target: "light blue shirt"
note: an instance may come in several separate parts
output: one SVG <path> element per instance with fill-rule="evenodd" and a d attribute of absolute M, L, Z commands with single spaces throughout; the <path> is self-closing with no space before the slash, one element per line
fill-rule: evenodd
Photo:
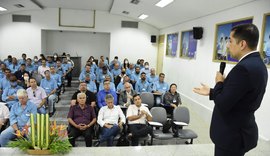
<path fill-rule="evenodd" d="M 153 87 L 153 91 L 158 91 L 164 93 L 169 90 L 169 86 L 166 82 L 162 82 L 162 84 L 160 81 L 156 81 L 158 82 L 155 82 Z"/>
<path fill-rule="evenodd" d="M 57 85 L 57 86 L 61 86 L 62 82 L 61 77 L 60 75 L 56 73 L 54 74 L 51 73 L 51 78 L 52 78 L 56 81 Z"/>
<path fill-rule="evenodd" d="M 30 73 L 33 73 L 31 72 L 35 71 L 35 66 L 33 65 L 28 66 L 30 65 L 26 65 L 26 69 L 24 69 Z"/>
<path fill-rule="evenodd" d="M 26 64 L 26 60 L 20 59 L 19 58 L 18 63 L 19 65 L 24 64 Z"/>
<path fill-rule="evenodd" d="M 140 80 L 136 82 L 135 87 L 136 92 L 139 94 L 143 92 L 151 92 L 150 84 L 146 81 L 141 82 L 143 81 L 141 80 Z"/>
<path fill-rule="evenodd" d="M 20 102 L 16 102 L 12 107 L 10 113 L 10 125 L 12 125 L 16 123 L 19 129 L 22 130 L 22 129 L 26 124 L 30 123 L 29 118 L 30 120 L 30 113 L 35 114 L 37 113 L 37 109 L 36 105 L 31 102 L 28 100 L 25 108 L 23 109 Z"/>
<path fill-rule="evenodd" d="M 115 84 L 111 82 L 110 83 L 110 89 L 114 91 L 116 91 Z M 104 90 L 104 86 L 103 83 L 99 85 L 99 91 L 102 90 Z"/>
<path fill-rule="evenodd" d="M 8 87 L 10 87 L 10 82 L 7 78 L 6 80 L 6 76 L 5 76 L 1 79 L 0 80 L 0 89 L 3 90 Z"/>
<path fill-rule="evenodd" d="M 92 91 L 90 92 L 96 93 L 97 92 L 97 88 L 95 82 L 91 81 L 87 83 L 87 90 Z"/>
<path fill-rule="evenodd" d="M 10 86 L 4 89 L 4 91 L 2 95 L 2 100 L 6 102 L 7 103 L 9 108 L 11 108 L 12 105 L 14 105 L 14 103 L 18 102 L 17 93 L 18 90 L 21 89 L 22 89 L 22 87 L 18 85 L 17 86 L 13 88 L 13 87 Z M 10 100 L 9 98 L 8 100 L 8 96 L 15 96 L 15 99 Z"/>
<path fill-rule="evenodd" d="M 97 81 L 98 83 L 102 84 L 105 78 L 105 76 L 109 75 L 111 79 L 111 82 L 114 82 L 114 79 L 112 75 L 108 70 L 107 73 L 107 74 L 100 73 L 98 76 Z"/>
<path fill-rule="evenodd" d="M 115 77 L 121 74 L 121 69 L 112 69 L 111 72 L 113 75 L 113 77 Z"/>
<path fill-rule="evenodd" d="M 126 75 L 130 77 L 133 76 L 131 75 L 135 73 L 135 68 L 132 69 L 132 70 L 128 68 L 126 71 Z"/>
<path fill-rule="evenodd" d="M 141 79 L 140 76 L 142 74 L 138 73 L 140 74 L 133 73 L 135 74 L 131 74 L 133 75 L 130 77 L 131 80 L 137 82 Z"/>
<path fill-rule="evenodd" d="M 4 71 L 3 72 L 0 68 L 0 80 L 5 76 Z"/>
<path fill-rule="evenodd" d="M 34 67 L 34 71 L 38 71 L 38 67 L 40 66 L 40 63 L 36 62 L 38 63 L 33 62 L 32 64 Z"/>
<path fill-rule="evenodd" d="M 94 73 L 88 72 L 90 73 L 84 72 L 82 72 L 79 77 L 80 82 L 81 81 L 85 81 L 86 74 L 89 74 L 90 76 L 91 81 L 95 81 L 96 79 L 96 75 Z"/>
<path fill-rule="evenodd" d="M 57 84 L 55 80 L 51 78 L 49 79 L 51 80 L 46 80 L 48 79 L 44 78 L 41 80 L 40 87 L 42 87 L 44 89 L 47 95 L 51 93 L 52 91 L 57 89 Z"/>
<path fill-rule="evenodd" d="M 147 81 L 151 84 L 155 82 L 159 81 L 159 77 L 155 75 L 156 76 L 148 75 L 147 77 Z"/>
<path fill-rule="evenodd" d="M 15 73 L 19 68 L 21 66 L 17 64 L 17 65 L 12 64 L 7 67 L 11 70 L 11 73 Z"/>
<path fill-rule="evenodd" d="M 120 94 L 120 92 L 125 90 L 124 85 L 124 83 L 122 82 L 120 82 L 117 87 L 117 92 L 119 92 Z M 131 84 L 131 89 L 134 90 L 132 85 Z"/>
<path fill-rule="evenodd" d="M 65 72 L 63 73 L 65 73 L 71 68 L 72 68 L 71 64 L 67 63 L 62 63 L 62 67 Z"/>

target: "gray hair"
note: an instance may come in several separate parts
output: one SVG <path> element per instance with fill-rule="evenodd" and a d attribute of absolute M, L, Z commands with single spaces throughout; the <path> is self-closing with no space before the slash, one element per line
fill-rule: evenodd
<path fill-rule="evenodd" d="M 107 94 L 105 98 L 105 101 L 112 100 L 114 101 L 114 97 L 110 94 Z"/>
<path fill-rule="evenodd" d="M 85 96 L 86 98 L 86 94 L 84 93 L 78 93 L 77 95 L 77 99 L 82 96 Z"/>
<path fill-rule="evenodd" d="M 28 95 L 25 89 L 19 89 L 17 92 L 17 97 L 23 97 L 21 96 L 25 97 L 28 97 Z"/>

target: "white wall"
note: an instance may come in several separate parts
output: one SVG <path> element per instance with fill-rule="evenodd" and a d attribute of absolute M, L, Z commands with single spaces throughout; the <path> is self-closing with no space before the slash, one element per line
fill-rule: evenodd
<path fill-rule="evenodd" d="M 257 1 L 241 6 L 234 8 L 201 18 L 196 20 L 181 24 L 161 30 L 161 34 L 166 34 L 174 32 L 180 32 L 184 30 L 192 29 L 193 26 L 201 26 L 204 28 L 203 39 L 199 40 L 197 47 L 197 53 L 196 60 L 188 60 L 180 58 L 175 58 L 165 57 L 163 70 L 167 76 L 166 75 L 166 80 L 170 82 L 176 82 L 179 86 L 178 88 L 182 95 L 183 100 L 200 113 L 203 118 L 209 122 L 211 117 L 212 110 L 214 105 L 213 102 L 208 100 L 208 97 L 200 96 L 192 92 L 193 87 L 199 86 L 201 82 L 214 86 L 215 82 L 214 78 L 216 73 L 219 69 L 219 63 L 212 62 L 214 42 L 215 28 L 216 23 L 219 23 L 232 20 L 246 17 L 253 16 L 253 23 L 257 25 L 260 31 L 262 27 L 263 14 L 269 12 L 270 12 L 270 0 L 260 0 L 262 1 Z M 270 140 L 270 122 L 266 122 L 270 119 L 270 85 L 268 85 L 262 104 L 260 108 L 256 113 L 256 120 L 258 124 L 260 135 L 263 139 Z M 229 72 L 234 65 L 227 65 L 225 70 L 225 74 Z M 177 66 L 177 70 L 171 70 L 176 68 Z M 268 68 L 268 72 L 270 76 L 270 74 Z"/>
<path fill-rule="evenodd" d="M 68 53 L 72 56 L 78 56 L 82 57 L 82 66 L 84 66 L 86 61 L 88 60 L 89 56 L 93 56 L 96 58 L 100 58 L 98 57 L 102 55 L 106 57 L 110 56 L 109 55 L 110 47 L 110 34 L 108 33 L 95 33 L 87 32 L 65 31 L 55 31 L 47 30 L 43 32 L 45 32 L 46 40 L 46 46 L 44 51 L 43 52 L 47 55 L 52 55 L 55 51 L 59 55 L 60 55 L 64 52 Z"/>
<path fill-rule="evenodd" d="M 49 8 L 39 11 L 32 11 L 16 12 L 16 14 L 31 15 L 32 21 L 31 23 L 13 23 L 11 18 L 11 14 L 0 15 L 0 59 L 6 58 L 8 54 L 10 54 L 20 58 L 21 52 L 26 52 L 31 58 L 35 55 L 39 55 L 45 47 L 41 44 L 46 44 L 46 41 L 44 41 L 44 36 L 42 40 L 42 30 L 65 30 L 70 31 L 93 32 L 99 32 L 110 33 L 110 59 L 113 59 L 114 55 L 118 55 L 120 60 L 122 60 L 126 57 L 135 62 L 137 58 L 141 58 L 141 56 L 144 56 L 145 60 L 149 61 L 152 66 L 156 67 L 157 51 L 157 45 L 150 42 L 150 35 L 159 35 L 159 30 L 140 21 L 138 29 L 133 29 L 121 28 L 121 20 L 131 20 L 124 17 L 109 14 L 109 13 L 97 11 L 96 16 L 95 28 L 83 28 L 61 27 L 58 26 L 58 9 L 54 8 Z"/>

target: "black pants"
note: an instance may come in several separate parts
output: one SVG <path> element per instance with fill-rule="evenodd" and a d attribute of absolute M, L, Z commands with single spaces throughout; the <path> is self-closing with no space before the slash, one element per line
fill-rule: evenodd
<path fill-rule="evenodd" d="M 244 156 L 245 154 L 244 150 L 235 151 L 231 151 L 227 150 L 215 145 L 215 156 Z"/>
<path fill-rule="evenodd" d="M 149 134 L 152 136 L 153 135 L 153 131 L 152 127 L 148 126 L 144 124 L 130 124 L 129 127 L 131 134 L 132 132 L 132 137 L 131 142 L 132 140 L 132 146 L 138 146 L 139 142 L 139 138 L 142 137 L 148 136 L 146 135 Z"/>
<path fill-rule="evenodd" d="M 70 71 L 66 76 L 67 82 L 68 80 L 67 86 L 70 87 L 71 87 L 72 75 L 72 71 Z"/>
<path fill-rule="evenodd" d="M 91 147 L 92 145 L 92 127 L 89 128 L 83 131 L 76 128 L 72 126 L 70 126 L 69 133 L 68 135 L 70 144 L 74 147 L 75 147 L 75 139 L 80 136 L 82 135 L 85 139 L 86 147 Z"/>

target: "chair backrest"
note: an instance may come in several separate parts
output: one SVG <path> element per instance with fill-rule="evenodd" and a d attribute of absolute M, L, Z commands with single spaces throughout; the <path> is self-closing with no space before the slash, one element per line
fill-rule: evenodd
<path fill-rule="evenodd" d="M 151 109 L 154 105 L 154 95 L 152 93 L 146 92 L 142 92 L 140 95 L 142 102 L 143 103 L 148 104 L 148 108 Z"/>
<path fill-rule="evenodd" d="M 190 120 L 190 118 L 189 111 L 187 107 L 183 107 L 182 106 L 175 108 L 173 114 L 173 119 L 174 121 L 183 122 L 189 124 Z"/>
<path fill-rule="evenodd" d="M 154 107 L 152 108 L 151 108 L 150 112 L 152 116 L 154 122 L 158 122 L 163 124 L 167 121 L 167 117 L 166 110 L 162 107 Z"/>

